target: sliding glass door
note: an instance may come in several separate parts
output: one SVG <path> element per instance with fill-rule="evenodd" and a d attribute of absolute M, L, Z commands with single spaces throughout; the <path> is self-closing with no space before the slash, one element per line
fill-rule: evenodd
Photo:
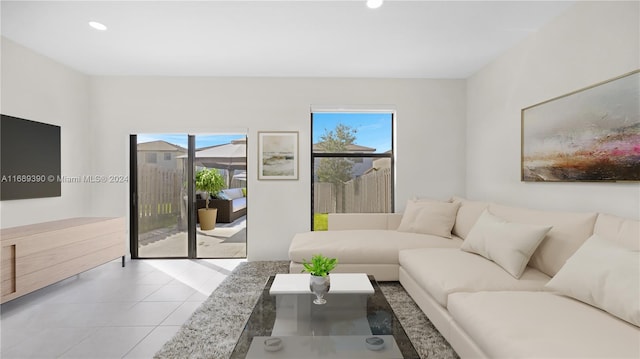
<path fill-rule="evenodd" d="M 130 194 L 131 218 L 131 258 L 246 258 L 246 135 L 137 134 L 131 136 L 130 172 L 132 177 Z M 211 170 L 217 173 L 222 180 L 222 193 L 208 193 L 197 188 L 195 179 L 198 171 Z M 206 207 L 207 197 L 211 209 L 215 208 L 218 215 L 213 220 L 213 227 L 201 226 L 196 210 Z"/>
<path fill-rule="evenodd" d="M 195 142 L 196 149 L 194 161 L 195 173 L 208 170 L 214 170 L 221 177 L 224 189 L 219 193 L 208 193 L 196 186 L 196 208 L 201 213 L 201 209 L 206 207 L 206 198 L 209 197 L 209 208 L 216 210 L 216 221 L 214 229 L 202 227 L 200 213 L 196 217 L 196 250 L 198 258 L 245 258 L 247 244 L 246 223 L 247 179 L 246 174 L 247 168 L 246 135 L 216 135 L 195 135 Z"/>

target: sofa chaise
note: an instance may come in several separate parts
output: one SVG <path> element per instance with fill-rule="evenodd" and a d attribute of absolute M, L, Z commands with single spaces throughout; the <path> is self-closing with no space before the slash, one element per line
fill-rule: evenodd
<path fill-rule="evenodd" d="M 318 253 L 339 259 L 339 272 L 363 272 L 374 275 L 379 281 L 399 281 L 409 294 L 461 357 L 504 358 L 565 358 L 569 357 L 640 358 L 640 222 L 604 214 L 534 210 L 454 197 L 451 201 L 409 201 L 404 214 L 329 214 L 329 231 L 300 233 L 293 238 L 289 251 L 291 272 L 301 272 L 301 261 Z"/>

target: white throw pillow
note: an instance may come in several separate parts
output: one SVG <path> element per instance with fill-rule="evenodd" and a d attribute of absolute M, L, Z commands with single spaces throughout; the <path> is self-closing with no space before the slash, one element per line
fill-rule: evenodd
<path fill-rule="evenodd" d="M 435 201 L 420 199 L 422 200 L 408 200 L 401 222 L 397 230 L 401 232 L 407 232 L 436 235 L 442 237 L 451 238 L 451 231 L 453 227 L 460 203 L 454 203 Z"/>
<path fill-rule="evenodd" d="M 461 246 L 461 250 L 478 254 L 495 262 L 515 278 L 520 278 L 533 254 L 548 232 L 553 227 L 510 222 L 495 216 L 484 210 L 472 228 Z"/>
<path fill-rule="evenodd" d="M 613 241 L 607 240 L 598 235 L 594 234 L 569 258 L 557 274 L 547 283 L 546 287 L 551 290 L 594 306 L 634 325 L 640 326 L 640 251 L 629 249 Z"/>

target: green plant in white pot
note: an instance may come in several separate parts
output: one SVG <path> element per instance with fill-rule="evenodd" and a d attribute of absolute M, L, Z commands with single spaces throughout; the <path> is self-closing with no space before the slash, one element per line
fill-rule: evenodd
<path fill-rule="evenodd" d="M 211 196 L 216 196 L 225 187 L 225 183 L 224 179 L 217 169 L 213 168 L 209 169 L 203 169 L 196 172 L 195 181 L 196 190 L 207 192 L 206 198 L 205 207 L 198 210 L 198 214 L 201 230 L 210 230 L 215 228 L 215 226 L 217 215 L 217 208 L 209 208 L 209 200 Z"/>
<path fill-rule="evenodd" d="M 320 254 L 312 256 L 311 262 L 307 262 L 306 259 L 303 259 L 303 272 L 307 272 L 310 273 L 310 289 L 316 296 L 313 302 L 316 304 L 325 304 L 326 300 L 322 297 L 330 290 L 330 278 L 329 273 L 337 266 L 338 260 L 335 258 L 329 258 Z"/>

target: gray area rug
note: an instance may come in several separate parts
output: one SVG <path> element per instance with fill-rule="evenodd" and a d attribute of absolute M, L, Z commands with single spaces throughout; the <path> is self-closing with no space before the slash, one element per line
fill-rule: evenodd
<path fill-rule="evenodd" d="M 246 262 L 239 265 L 192 315 L 173 338 L 166 343 L 153 358 L 199 358 L 222 359 L 229 358 L 240 335 L 264 287 L 267 278 L 278 273 L 288 273 L 288 261 L 277 261 L 275 262 Z M 459 358 L 453 350 L 398 282 L 380 282 L 379 286 L 399 319 L 421 358 Z"/>

